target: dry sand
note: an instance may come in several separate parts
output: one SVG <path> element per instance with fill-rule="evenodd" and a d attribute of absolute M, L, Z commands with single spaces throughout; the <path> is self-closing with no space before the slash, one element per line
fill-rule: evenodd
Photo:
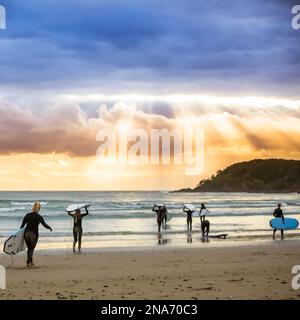
<path fill-rule="evenodd" d="M 293 290 L 291 286 L 292 275 L 291 270 L 293 266 L 300 263 L 300 242 L 294 240 L 264 243 L 235 245 L 222 247 L 184 248 L 168 248 L 160 250 L 154 249 L 130 251 L 71 254 L 64 255 L 60 254 L 42 255 L 37 253 L 35 259 L 36 267 L 30 268 L 24 267 L 24 256 L 15 257 L 14 267 L 7 270 L 7 290 L 0 290 L 0 299 L 300 299 L 300 290 Z M 0 255 L 0 263 L 9 264 L 9 257 Z"/>

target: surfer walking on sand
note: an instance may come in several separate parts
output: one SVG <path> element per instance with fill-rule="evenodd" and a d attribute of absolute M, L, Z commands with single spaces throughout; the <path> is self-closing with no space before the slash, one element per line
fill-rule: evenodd
<path fill-rule="evenodd" d="M 276 218 L 282 218 L 284 224 L 284 217 L 283 212 L 281 208 L 281 204 L 279 203 L 277 207 L 274 211 L 273 216 Z M 279 230 L 281 231 L 281 240 L 285 239 L 284 238 L 284 233 L 283 229 Z M 277 229 L 274 228 L 273 233 L 273 240 L 275 240 L 275 236 Z"/>
<path fill-rule="evenodd" d="M 85 207 L 86 213 L 82 214 L 80 210 L 81 209 L 77 209 L 73 215 L 71 212 L 68 212 L 68 214 L 72 217 L 73 217 L 74 222 L 73 227 L 73 239 L 74 237 L 73 246 L 73 252 L 76 252 L 76 245 L 78 241 L 78 249 L 79 253 L 81 251 L 82 239 L 83 230 L 82 227 L 82 218 L 88 215 L 89 213 L 87 207 Z"/>
<path fill-rule="evenodd" d="M 203 202 L 201 205 L 201 208 L 199 213 L 200 221 L 201 225 L 202 237 L 208 237 L 210 228 L 210 223 L 207 219 L 206 221 L 206 216 L 209 212 L 207 208 L 205 206 Z"/>
<path fill-rule="evenodd" d="M 45 228 L 50 230 L 52 233 L 52 228 L 48 225 L 46 223 L 43 218 L 39 213 L 41 206 L 39 202 L 35 202 L 32 209 L 32 212 L 25 215 L 21 227 L 21 229 L 25 227 L 26 224 L 26 226 L 24 236 L 25 242 L 28 250 L 27 251 L 27 267 L 34 266 L 33 260 L 33 256 L 35 248 L 37 244 L 39 236 L 39 224 L 42 224 Z"/>

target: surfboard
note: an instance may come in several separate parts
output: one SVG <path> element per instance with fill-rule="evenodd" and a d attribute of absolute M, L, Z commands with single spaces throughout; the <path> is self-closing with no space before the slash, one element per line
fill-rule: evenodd
<path fill-rule="evenodd" d="M 155 203 L 154 206 L 157 207 L 163 207 L 166 205 L 162 203 Z"/>
<path fill-rule="evenodd" d="M 168 212 L 167 217 L 167 222 L 169 222 L 172 218 L 172 214 Z"/>
<path fill-rule="evenodd" d="M 226 239 L 228 235 L 229 234 L 219 234 L 215 235 L 210 235 L 207 237 L 212 238 Z"/>
<path fill-rule="evenodd" d="M 272 218 L 274 219 L 270 220 L 270 225 L 273 229 L 288 230 L 292 230 L 297 228 L 299 224 L 298 220 L 293 218 L 284 218 L 284 223 L 282 219 L 283 218 Z"/>
<path fill-rule="evenodd" d="M 183 207 L 188 210 L 194 212 L 197 210 L 195 206 L 191 204 L 183 204 Z"/>
<path fill-rule="evenodd" d="M 90 205 L 86 204 L 70 204 L 72 205 L 68 205 L 66 209 L 67 212 L 71 212 L 75 211 L 79 209 L 79 210 L 90 207 Z"/>
<path fill-rule="evenodd" d="M 21 252 L 26 249 L 26 246 L 24 238 L 25 228 L 25 227 L 21 229 L 20 229 L 15 232 L 5 241 L 3 250 L 5 254 L 15 255 Z"/>

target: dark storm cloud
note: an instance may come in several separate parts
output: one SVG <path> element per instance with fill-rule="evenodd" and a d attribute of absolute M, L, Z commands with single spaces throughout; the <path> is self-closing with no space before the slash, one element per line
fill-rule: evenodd
<path fill-rule="evenodd" d="M 239 0 L 222 1 L 176 0 L 127 0 L 107 1 L 85 0 L 59 0 L 25 1 L 10 0 L 1 2 L 6 6 L 8 18 L 8 29 L 0 34 L 0 84 L 3 89 L 10 87 L 45 88 L 54 90 L 87 89 L 110 92 L 123 91 L 157 91 L 164 88 L 168 91 L 184 92 L 209 90 L 214 91 L 273 92 L 281 88 L 283 94 L 287 92 L 297 95 L 299 84 L 298 72 L 299 68 L 300 33 L 291 28 L 291 8 L 295 1 L 254 0 L 250 2 Z"/>

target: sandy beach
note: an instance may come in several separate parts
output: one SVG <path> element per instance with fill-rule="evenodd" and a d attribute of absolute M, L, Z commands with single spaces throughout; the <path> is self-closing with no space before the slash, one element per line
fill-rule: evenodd
<path fill-rule="evenodd" d="M 13 268 L 7 268 L 7 289 L 0 291 L 0 299 L 174 299 L 300 299 L 300 290 L 293 290 L 291 286 L 292 275 L 291 270 L 294 265 L 300 264 L 299 248 L 300 244 L 298 240 L 291 240 L 266 242 L 243 243 L 216 247 L 206 246 L 194 248 L 170 248 L 123 251 L 106 251 L 91 253 L 71 254 L 45 254 L 38 251 L 35 259 L 36 267 L 26 269 L 24 256 L 15 256 Z M 9 256 L 0 255 L 0 264 L 9 265 Z"/>

